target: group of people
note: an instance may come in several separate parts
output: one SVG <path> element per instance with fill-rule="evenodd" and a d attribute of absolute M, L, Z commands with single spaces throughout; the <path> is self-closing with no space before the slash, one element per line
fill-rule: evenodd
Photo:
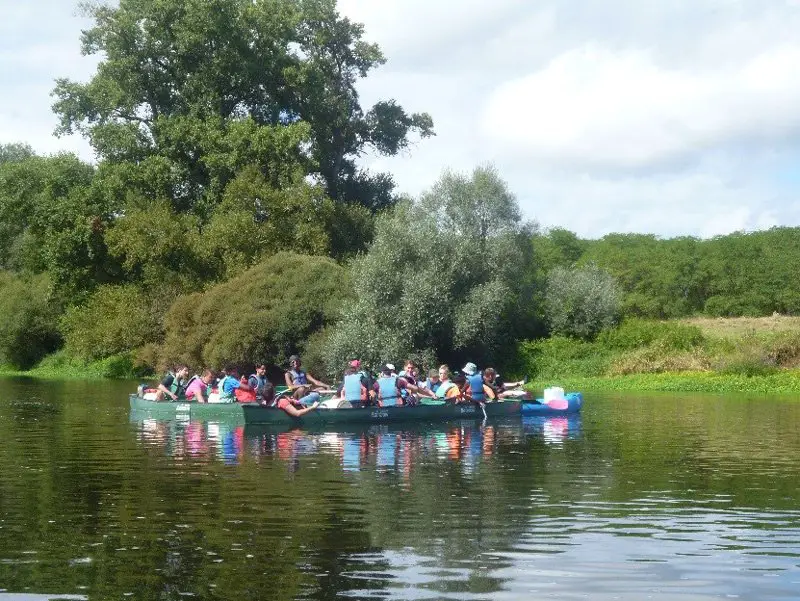
<path fill-rule="evenodd" d="M 250 377 L 240 376 L 234 366 L 226 367 L 217 378 L 207 369 L 190 379 L 188 366 L 179 366 L 162 380 L 157 389 L 156 400 L 178 400 L 181 396 L 190 401 L 208 402 L 209 393 L 216 388 L 221 403 L 254 402 L 268 406 L 276 406 L 292 416 L 299 417 L 319 406 L 322 394 L 334 393 L 332 400 L 339 406 L 363 407 L 368 406 L 387 407 L 415 405 L 427 399 L 437 399 L 452 403 L 471 402 L 489 402 L 523 395 L 521 388 L 525 381 L 503 383 L 494 369 L 489 367 L 480 372 L 474 363 L 467 363 L 460 372 L 452 373 L 446 364 L 429 371 L 426 379 L 421 379 L 419 366 L 412 360 L 406 361 L 401 371 L 397 372 L 395 366 L 389 363 L 382 365 L 378 375 L 371 374 L 357 358 L 345 365 L 343 380 L 336 390 L 304 370 L 299 356 L 293 354 L 289 361 L 289 368 L 284 375 L 285 390 L 277 394 L 274 386 L 267 378 L 267 365 L 257 365 Z"/>

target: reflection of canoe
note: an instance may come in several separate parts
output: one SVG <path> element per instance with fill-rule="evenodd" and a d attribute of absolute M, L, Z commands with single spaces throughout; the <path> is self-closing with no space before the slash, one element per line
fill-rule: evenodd
<path fill-rule="evenodd" d="M 564 408 L 555 408 L 545 403 L 543 399 L 539 399 L 535 402 L 525 402 L 522 406 L 522 415 L 541 415 L 545 416 L 554 415 L 566 415 L 580 412 L 582 406 L 583 400 L 582 394 L 578 392 L 572 392 L 565 395 L 567 406 Z"/>
<path fill-rule="evenodd" d="M 211 420 L 222 420 L 243 423 L 244 419 L 243 409 L 244 403 L 203 403 L 183 401 L 158 402 L 144 399 L 136 394 L 130 394 L 130 409 L 139 413 L 144 413 L 153 418 L 164 419 Z"/>
<path fill-rule="evenodd" d="M 324 424 L 379 423 L 414 421 L 448 421 L 462 419 L 475 419 L 519 415 L 521 411 L 521 401 L 506 401 L 505 402 L 487 403 L 484 410 L 478 404 L 453 404 L 421 405 L 406 407 L 320 409 L 310 412 L 299 418 L 293 418 L 280 409 L 255 405 L 242 405 L 246 424 L 299 424 L 311 426 Z"/>

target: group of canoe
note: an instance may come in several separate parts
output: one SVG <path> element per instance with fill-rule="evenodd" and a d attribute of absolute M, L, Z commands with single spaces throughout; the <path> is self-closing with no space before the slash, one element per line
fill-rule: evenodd
<path fill-rule="evenodd" d="M 402 371 L 396 372 L 393 364 L 382 365 L 378 376 L 373 376 L 363 368 L 359 360 L 352 360 L 346 366 L 341 384 L 335 389 L 304 370 L 297 355 L 290 357 L 290 369 L 285 372 L 285 386 L 275 387 L 266 377 L 266 365 L 259 365 L 249 377 L 240 377 L 235 367 L 226 368 L 215 381 L 213 373 L 206 369 L 200 375 L 188 378 L 189 369 L 181 366 L 166 376 L 155 389 L 140 388 L 136 396 L 140 407 L 142 400 L 158 403 L 173 401 L 194 404 L 241 405 L 246 421 L 261 422 L 285 421 L 278 414 L 295 421 L 332 421 L 333 413 L 337 414 L 335 421 L 391 421 L 414 418 L 444 419 L 462 416 L 535 412 L 548 414 L 579 412 L 582 399 L 574 394 L 560 406 L 552 406 L 535 400 L 521 388 L 524 382 L 502 383 L 494 369 L 487 368 L 480 372 L 474 363 L 468 363 L 458 372 L 452 374 L 446 365 L 430 371 L 424 380 L 420 378 L 418 365 L 413 361 L 407 361 Z"/>

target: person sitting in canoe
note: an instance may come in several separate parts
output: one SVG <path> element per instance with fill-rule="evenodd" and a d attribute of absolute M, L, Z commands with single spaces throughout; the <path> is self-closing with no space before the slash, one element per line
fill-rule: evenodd
<path fill-rule="evenodd" d="M 485 388 L 488 398 L 492 400 L 507 398 L 517 398 L 529 396 L 528 392 L 520 388 L 525 384 L 525 380 L 504 384 L 494 368 L 489 367 L 484 370 L 483 376 Z"/>
<path fill-rule="evenodd" d="M 443 398 L 448 402 L 458 404 L 473 401 L 469 393 L 469 385 L 466 377 L 460 373 L 456 373 L 448 383 L 451 384 L 447 389 Z"/>
<path fill-rule="evenodd" d="M 381 373 L 374 385 L 374 389 L 377 395 L 379 407 L 391 407 L 403 405 L 403 396 L 402 391 L 406 389 L 408 385 L 406 381 L 394 374 L 394 366 L 390 364 L 386 364 L 381 368 Z"/>
<path fill-rule="evenodd" d="M 477 402 L 485 402 L 491 389 L 485 386 L 483 375 L 478 370 L 476 364 L 469 362 L 461 369 L 467 382 L 467 393 L 470 398 Z M 490 399 L 495 401 L 495 398 Z"/>
<path fill-rule="evenodd" d="M 157 389 L 156 397 L 155 401 L 163 401 L 166 397 L 170 397 L 173 401 L 177 401 L 179 397 L 183 397 L 188 383 L 187 380 L 189 376 L 189 367 L 181 365 L 176 368 L 174 372 L 169 372 L 160 383 Z"/>
<path fill-rule="evenodd" d="M 308 373 L 301 368 L 301 362 L 298 355 L 292 355 L 289 360 L 290 368 L 285 374 L 286 387 L 293 390 L 302 387 L 309 388 L 313 385 L 319 388 L 325 389 L 329 388 L 328 385 L 316 379 L 309 373 Z"/>
<path fill-rule="evenodd" d="M 420 383 L 420 387 L 426 389 L 435 395 L 438 389 L 441 385 L 441 381 L 439 379 L 439 371 L 436 369 L 431 369 L 428 373 L 428 378 L 424 381 Z"/>
<path fill-rule="evenodd" d="M 448 365 L 444 364 L 439 367 L 438 373 L 440 384 L 436 391 L 436 398 L 442 399 L 447 398 L 447 393 L 456 385 L 450 379 L 450 371 Z"/>
<path fill-rule="evenodd" d="M 213 379 L 213 374 L 211 370 L 205 369 L 200 377 L 193 378 L 186 390 L 186 400 L 201 403 L 208 403 L 208 398 L 209 386 Z"/>
<path fill-rule="evenodd" d="M 367 386 L 364 383 L 364 376 L 356 370 L 356 366 L 352 362 L 345 368 L 342 386 L 337 390 L 337 397 L 349 402 L 354 407 L 358 407 L 366 405 L 369 399 Z"/>
<path fill-rule="evenodd" d="M 349 362 L 349 366 L 354 368 L 360 377 L 362 385 L 366 388 L 368 397 L 366 404 L 375 404 L 376 398 L 377 398 L 373 388 L 374 384 L 374 379 L 367 369 L 366 370 L 359 359 L 354 359 Z"/>
<path fill-rule="evenodd" d="M 255 392 L 255 401 L 263 405 L 269 405 L 273 403 L 275 395 L 275 389 L 271 382 L 267 379 L 266 375 L 267 369 L 265 364 L 256 365 L 255 373 L 250 375 L 248 379 L 248 384 Z"/>
<path fill-rule="evenodd" d="M 238 376 L 238 370 L 233 366 L 229 366 L 224 369 L 225 375 L 219 385 L 219 403 L 233 403 L 237 401 L 237 390 L 241 390 L 241 392 L 253 392 L 253 389 L 245 382 L 243 383 Z"/>
<path fill-rule="evenodd" d="M 294 391 L 288 390 L 277 396 L 276 407 L 282 410 L 289 415 L 293 417 L 300 417 L 316 409 L 319 405 L 319 393 L 312 393 L 308 396 L 314 395 L 315 399 L 310 405 L 305 406 L 303 402 L 307 398 L 298 398 L 298 394 L 301 389 L 295 389 Z"/>
<path fill-rule="evenodd" d="M 408 393 L 413 393 L 413 395 L 423 396 L 431 398 L 435 398 L 435 393 L 424 387 L 418 382 L 418 378 L 419 370 L 416 364 L 413 360 L 408 360 L 405 364 L 404 368 L 398 375 L 398 377 L 406 381 L 407 385 L 405 389 Z M 408 394 L 408 400 L 412 401 L 416 401 L 412 394 Z"/>

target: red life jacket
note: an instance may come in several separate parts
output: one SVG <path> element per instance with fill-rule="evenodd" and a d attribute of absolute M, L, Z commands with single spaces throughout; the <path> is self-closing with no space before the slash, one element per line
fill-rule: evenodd
<path fill-rule="evenodd" d="M 236 397 L 237 402 L 243 403 L 247 403 L 256 402 L 256 394 L 255 390 L 243 390 L 240 388 L 236 388 L 234 391 L 235 399 Z M 242 377 L 240 382 L 246 385 L 247 383 L 247 378 Z"/>

